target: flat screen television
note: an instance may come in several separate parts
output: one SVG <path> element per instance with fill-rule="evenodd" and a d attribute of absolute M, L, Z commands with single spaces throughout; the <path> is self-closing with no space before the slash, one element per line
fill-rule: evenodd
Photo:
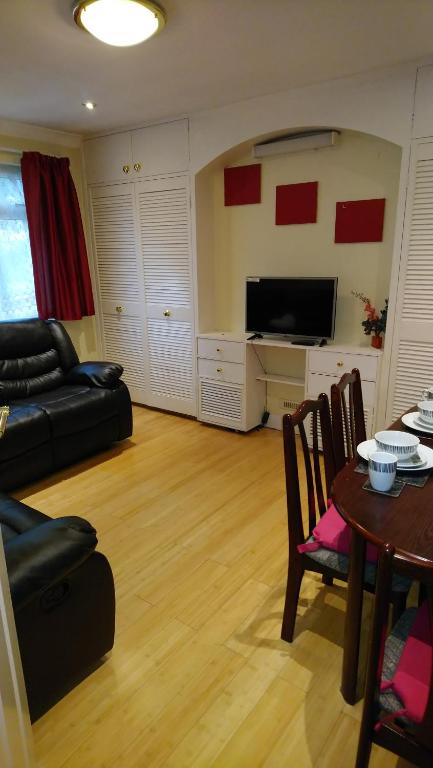
<path fill-rule="evenodd" d="M 334 337 L 337 288 L 338 278 L 334 277 L 248 277 L 246 283 L 246 332 L 269 335 L 277 334 L 292 337 L 298 337 L 308 339 L 330 339 Z"/>

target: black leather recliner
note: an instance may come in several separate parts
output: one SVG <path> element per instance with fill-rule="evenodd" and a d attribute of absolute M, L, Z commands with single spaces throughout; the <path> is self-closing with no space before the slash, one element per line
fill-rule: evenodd
<path fill-rule="evenodd" d="M 103 362 L 80 362 L 70 338 L 60 321 L 32 319 L 28 320 L 0 323 L 0 405 L 9 405 L 10 413 L 5 433 L 0 443 L 0 489 L 7 490 L 25 484 L 85 457 L 131 435 L 132 431 L 132 414 L 130 396 L 126 386 L 120 379 L 123 369 L 119 364 Z"/>
<path fill-rule="evenodd" d="M 102 554 L 94 551 L 97 543 L 96 532 L 86 520 L 78 517 L 65 517 L 53 519 L 20 502 L 0 493 L 0 519 L 13 606 L 31 719 L 35 720 L 94 668 L 96 663 L 114 646 L 115 600 L 112 572 L 108 562 Z"/>

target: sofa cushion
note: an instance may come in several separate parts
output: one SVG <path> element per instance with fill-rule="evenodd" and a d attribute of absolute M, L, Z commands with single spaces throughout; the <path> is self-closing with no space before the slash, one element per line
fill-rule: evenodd
<path fill-rule="evenodd" d="M 61 384 L 64 379 L 58 352 L 54 345 L 54 340 L 52 334 L 44 321 L 35 319 L 31 320 L 0 323 L 0 403 L 8 403 L 17 398 L 24 398 L 36 393 L 46 391 Z"/>
<path fill-rule="evenodd" d="M 49 420 L 46 414 L 40 408 L 30 405 L 24 405 L 20 402 L 10 405 L 10 411 L 5 432 L 0 442 L 0 461 L 6 461 L 17 456 L 25 455 L 29 450 L 51 441 L 51 433 Z"/>
<path fill-rule="evenodd" d="M 74 434 L 98 425 L 118 414 L 116 401 L 110 390 L 89 387 L 84 385 L 64 385 L 52 391 L 38 394 L 31 398 L 27 398 L 24 402 L 32 407 L 37 407 L 48 417 L 53 438 Z"/>

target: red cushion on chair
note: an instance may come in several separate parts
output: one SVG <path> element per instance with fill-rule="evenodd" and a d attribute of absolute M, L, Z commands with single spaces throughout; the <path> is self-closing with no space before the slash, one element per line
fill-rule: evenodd
<path fill-rule="evenodd" d="M 433 644 L 432 631 L 427 602 L 424 602 L 418 610 L 398 663 L 392 680 L 382 682 L 381 689 L 382 691 L 392 688 L 404 705 L 404 709 L 399 711 L 393 715 L 404 715 L 414 722 L 418 723 L 422 721 L 428 701 L 431 680 L 432 668 Z"/>
<path fill-rule="evenodd" d="M 350 554 L 351 530 L 340 515 L 331 500 L 327 510 L 311 533 L 315 541 L 310 541 L 298 546 L 298 550 L 300 553 L 318 550 L 321 547 L 335 551 L 346 556 Z M 367 544 L 366 559 L 370 562 L 377 563 L 377 548 L 372 545 Z"/>

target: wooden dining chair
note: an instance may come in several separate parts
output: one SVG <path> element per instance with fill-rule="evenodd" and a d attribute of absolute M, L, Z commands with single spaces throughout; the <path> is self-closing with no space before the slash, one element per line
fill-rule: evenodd
<path fill-rule="evenodd" d="M 366 434 L 363 401 L 360 374 L 358 369 L 354 368 L 350 373 L 345 373 L 337 384 L 331 385 L 331 400 L 332 430 L 336 471 L 340 470 L 346 463 L 356 456 L 356 448 L 358 444 L 366 440 Z"/>
<path fill-rule="evenodd" d="M 356 761 L 356 768 L 367 768 L 373 742 L 422 768 L 431 768 L 433 764 L 433 666 L 432 662 L 433 622 L 433 566 L 428 561 L 408 562 L 403 565 L 406 576 L 415 579 L 421 579 L 426 586 L 427 604 L 420 608 L 408 608 L 387 635 L 389 600 L 394 562 L 394 549 L 388 545 L 382 551 L 379 562 L 373 621 L 371 631 L 364 703 Z M 413 695 L 416 690 L 417 717 L 412 721 L 407 714 L 415 712 Z M 397 673 L 399 677 L 398 685 L 389 687 L 389 682 Z M 410 647 L 411 633 L 417 636 L 416 642 Z M 416 688 L 413 687 L 413 673 L 418 676 Z M 416 612 L 420 610 L 425 610 L 423 620 Z M 422 698 L 420 694 L 420 674 L 422 679 Z M 430 667 L 425 663 L 426 657 L 430 657 Z M 411 687 L 412 692 L 409 700 L 408 693 Z M 403 653 L 407 656 L 403 663 Z"/>
<path fill-rule="evenodd" d="M 334 578 L 348 582 L 349 556 L 321 546 L 315 551 L 299 552 L 298 547 L 311 540 L 313 530 L 328 508 L 327 500 L 331 498 L 331 484 L 336 475 L 329 403 L 327 394 L 321 394 L 318 399 L 304 401 L 293 414 L 285 414 L 283 418 L 283 433 L 288 525 L 288 567 L 286 591 L 281 633 L 281 639 L 292 643 L 301 584 L 305 570 L 320 573 L 325 584 L 332 585 Z M 391 597 L 396 615 L 400 615 L 405 606 L 407 593 L 410 585 L 407 580 L 396 577 Z M 364 571 L 364 588 L 373 594 L 375 587 L 376 565 L 367 562 Z M 306 426 L 312 434 L 312 449 L 308 448 Z M 323 458 L 319 454 L 319 424 L 321 432 Z M 304 529 L 303 506 L 307 523 L 307 534 Z M 295 429 L 299 432 L 300 444 L 298 449 Z M 302 494 L 304 479 L 306 494 Z M 324 481 L 322 474 L 323 461 Z M 302 503 L 303 496 L 306 501 Z"/>

